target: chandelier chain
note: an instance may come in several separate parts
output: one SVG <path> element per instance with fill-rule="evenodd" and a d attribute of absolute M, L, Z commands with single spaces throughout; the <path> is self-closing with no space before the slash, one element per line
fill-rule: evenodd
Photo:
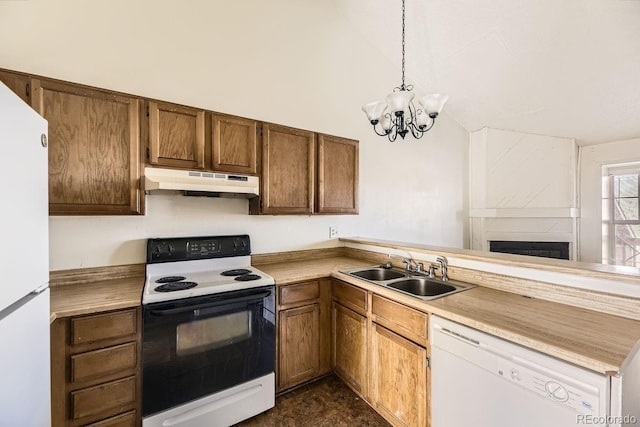
<path fill-rule="evenodd" d="M 406 86 L 405 85 L 405 0 L 402 0 L 402 85 L 400 89 L 405 90 Z"/>

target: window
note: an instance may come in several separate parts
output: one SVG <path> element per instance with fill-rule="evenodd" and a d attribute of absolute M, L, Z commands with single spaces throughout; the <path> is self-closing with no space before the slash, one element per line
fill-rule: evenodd
<path fill-rule="evenodd" d="M 602 191 L 602 238 L 603 249 L 602 253 L 603 263 L 610 264 L 640 267 L 640 162 L 620 165 L 609 165 L 603 167 Z"/>

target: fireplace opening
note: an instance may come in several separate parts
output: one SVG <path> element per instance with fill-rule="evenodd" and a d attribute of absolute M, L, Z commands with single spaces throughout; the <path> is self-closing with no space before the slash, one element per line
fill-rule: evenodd
<path fill-rule="evenodd" d="M 490 252 L 494 252 L 515 254 L 569 260 L 569 242 L 541 242 L 519 241 L 489 241 Z"/>

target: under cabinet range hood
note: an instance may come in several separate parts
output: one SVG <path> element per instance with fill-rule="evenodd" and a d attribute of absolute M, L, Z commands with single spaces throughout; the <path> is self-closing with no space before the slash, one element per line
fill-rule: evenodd
<path fill-rule="evenodd" d="M 206 171 L 191 171 L 145 167 L 145 192 L 149 194 L 167 192 L 180 193 L 187 196 L 198 196 L 240 198 L 251 198 L 259 196 L 259 178 L 254 176 L 240 175 Z"/>

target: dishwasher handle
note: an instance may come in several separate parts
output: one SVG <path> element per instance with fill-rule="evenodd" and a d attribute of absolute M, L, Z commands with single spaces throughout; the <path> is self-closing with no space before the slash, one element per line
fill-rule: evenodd
<path fill-rule="evenodd" d="M 456 332 L 438 325 L 433 326 L 441 333 L 448 336 L 476 347 L 481 346 L 479 341 Z"/>

